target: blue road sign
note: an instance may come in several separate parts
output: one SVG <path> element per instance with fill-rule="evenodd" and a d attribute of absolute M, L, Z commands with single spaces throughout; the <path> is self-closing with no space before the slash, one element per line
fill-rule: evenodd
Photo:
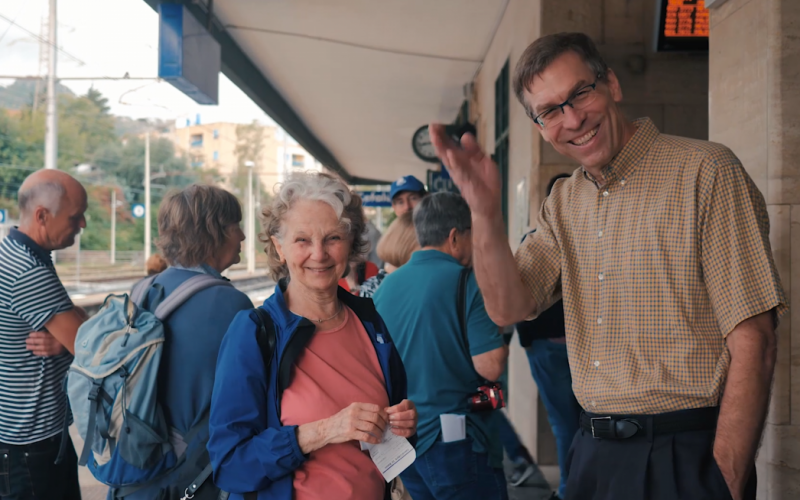
<path fill-rule="evenodd" d="M 391 199 L 388 191 L 370 191 L 368 192 L 361 192 L 359 193 L 362 198 L 363 205 L 369 207 L 391 207 Z"/>
<path fill-rule="evenodd" d="M 133 204 L 131 208 L 132 216 L 135 218 L 143 218 L 145 215 L 145 206 L 142 204 Z"/>
<path fill-rule="evenodd" d="M 2 224 L 6 223 L 8 219 L 7 210 L 5 209 L 0 209 L 0 224 Z"/>

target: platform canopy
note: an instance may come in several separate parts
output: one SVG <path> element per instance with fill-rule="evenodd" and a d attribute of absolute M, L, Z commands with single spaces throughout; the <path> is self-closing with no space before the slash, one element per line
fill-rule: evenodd
<path fill-rule="evenodd" d="M 180 0 L 202 24 L 210 26 L 222 49 L 222 71 L 322 163 L 344 175 L 351 182 L 390 181 L 410 173 L 424 179 L 426 170 L 436 166 L 417 159 L 411 148 L 411 136 L 418 127 L 432 120 L 453 122 L 465 97 L 464 88 L 478 71 L 509 0 L 184 0 Z M 155 8 L 162 0 L 144 0 Z M 208 24 L 209 4 L 213 22 Z"/>

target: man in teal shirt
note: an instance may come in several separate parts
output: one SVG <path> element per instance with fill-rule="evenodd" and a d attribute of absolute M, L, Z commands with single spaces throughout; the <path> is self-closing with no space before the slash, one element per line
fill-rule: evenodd
<path fill-rule="evenodd" d="M 450 193 L 439 193 L 422 198 L 414 212 L 414 225 L 421 249 L 414 253 L 408 263 L 386 277 L 374 297 L 376 307 L 386 324 L 405 365 L 408 376 L 408 398 L 415 402 L 419 413 L 417 459 L 401 476 L 406 487 L 415 500 L 438 499 L 507 499 L 507 492 L 502 467 L 502 447 L 496 432 L 497 411 L 469 412 L 467 400 L 485 380 L 497 380 L 504 370 L 508 351 L 498 330 L 487 314 L 474 275 L 470 275 L 466 290 L 466 324 L 469 346 L 469 356 L 458 321 L 457 290 L 461 269 L 470 265 L 472 254 L 470 209 L 462 197 Z M 442 441 L 440 418 L 442 414 L 466 415 L 466 439 L 446 443 Z"/>

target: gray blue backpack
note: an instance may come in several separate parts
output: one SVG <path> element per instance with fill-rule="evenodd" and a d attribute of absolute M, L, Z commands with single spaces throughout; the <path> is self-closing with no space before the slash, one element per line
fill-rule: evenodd
<path fill-rule="evenodd" d="M 131 491 L 158 480 L 183 462 L 186 448 L 198 431 L 207 426 L 207 417 L 182 437 L 168 426 L 157 400 L 157 378 L 165 339 L 164 324 L 166 318 L 194 294 L 212 286 L 232 286 L 229 282 L 203 274 L 188 279 L 165 298 L 161 286 L 153 283 L 155 276 L 139 281 L 129 295 L 109 295 L 100 311 L 79 328 L 75 343 L 75 355 L 66 383 L 73 418 L 84 444 L 79 460 L 79 465 L 87 465 L 96 479 L 113 488 L 123 488 Z M 203 483 L 212 470 L 209 464 L 196 479 Z"/>

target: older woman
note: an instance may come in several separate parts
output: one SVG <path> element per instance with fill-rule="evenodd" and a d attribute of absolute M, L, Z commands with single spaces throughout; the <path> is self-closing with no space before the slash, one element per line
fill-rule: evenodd
<path fill-rule="evenodd" d="M 173 430 L 170 440 L 178 454 L 186 457 L 173 472 L 142 489 L 128 488 L 109 491 L 109 498 L 123 498 L 133 500 L 178 500 L 198 474 L 198 462 L 205 458 L 202 449 L 208 436 L 207 416 L 211 403 L 216 361 L 222 339 L 230 323 L 239 311 L 253 309 L 252 301 L 243 293 L 230 286 L 214 286 L 198 292 L 181 305 L 165 322 L 165 341 L 159 370 L 157 395 L 167 423 Z M 242 213 L 238 200 L 230 193 L 220 188 L 203 185 L 193 185 L 170 195 L 162 202 L 158 215 L 159 247 L 170 267 L 157 276 L 149 293 L 151 302 L 162 289 L 166 296 L 187 280 L 199 274 L 211 275 L 220 279 L 220 285 L 225 284 L 221 273 L 239 260 L 241 243 L 245 238 L 240 226 Z M 196 499 L 216 499 L 219 492 L 210 480 L 205 482 L 196 494 Z M 188 443 L 178 436 L 187 437 L 191 431 L 193 436 Z"/>
<path fill-rule="evenodd" d="M 384 268 L 375 276 L 366 280 L 361 287 L 360 296 L 370 298 L 372 297 L 386 276 L 409 261 L 412 253 L 419 249 L 413 222 L 413 212 L 409 211 L 397 217 L 392 223 L 377 245 L 377 255 L 385 263 Z"/>
<path fill-rule="evenodd" d="M 220 351 L 211 412 L 209 449 L 216 484 L 236 499 L 242 497 L 276 500 L 344 499 L 379 500 L 387 496 L 387 485 L 367 453 L 360 450 L 359 442 L 379 443 L 387 426 L 396 435 L 412 438 L 416 432 L 417 412 L 412 402 L 406 400 L 406 377 L 402 362 L 371 300 L 362 299 L 337 286 L 338 280 L 346 274 L 348 263 L 363 256 L 367 246 L 361 237 L 366 227 L 360 199 L 339 179 L 328 174 L 297 173 L 281 186 L 271 205 L 262 212 L 263 239 L 272 275 L 278 282 L 274 293 L 262 306 L 272 319 L 277 340 L 274 356 L 268 365 L 262 360 L 257 342 L 255 313 L 240 313 L 231 324 Z"/>

